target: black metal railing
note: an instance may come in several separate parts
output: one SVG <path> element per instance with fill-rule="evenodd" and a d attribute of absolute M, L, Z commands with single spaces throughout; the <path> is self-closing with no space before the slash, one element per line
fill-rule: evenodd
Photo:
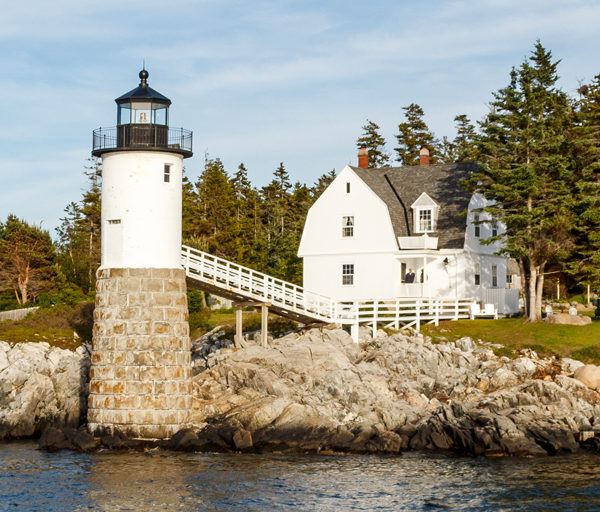
<path fill-rule="evenodd" d="M 92 154 L 99 157 L 102 153 L 112 150 L 142 149 L 157 150 L 170 150 L 188 156 L 192 155 L 192 132 L 181 128 L 172 128 L 164 125 L 150 124 L 128 124 L 105 128 L 99 128 L 93 131 L 93 149 Z"/>

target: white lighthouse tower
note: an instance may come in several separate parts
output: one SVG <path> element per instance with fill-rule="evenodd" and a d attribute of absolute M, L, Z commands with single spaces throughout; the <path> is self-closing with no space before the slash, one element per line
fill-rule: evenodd
<path fill-rule="evenodd" d="M 102 157 L 102 255 L 97 277 L 88 421 L 89 429 L 96 434 L 120 432 L 135 438 L 167 438 L 189 423 L 191 408 L 191 361 L 185 275 L 181 265 L 182 159 L 192 156 L 192 134 L 187 130 L 169 127 L 169 99 L 148 86 L 148 71 L 142 69 L 138 87 L 117 98 L 117 127 L 94 130 L 92 155 Z"/>

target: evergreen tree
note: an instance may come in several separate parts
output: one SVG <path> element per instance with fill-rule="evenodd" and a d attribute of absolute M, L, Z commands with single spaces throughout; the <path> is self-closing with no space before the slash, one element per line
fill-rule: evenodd
<path fill-rule="evenodd" d="M 452 163 L 456 161 L 457 157 L 457 150 L 456 146 L 454 142 L 449 140 L 445 135 L 441 141 L 439 145 L 439 154 L 438 163 Z"/>
<path fill-rule="evenodd" d="M 367 123 L 362 126 L 363 134 L 357 139 L 356 144 L 358 149 L 365 147 L 368 151 L 369 159 L 369 167 L 374 168 L 385 166 L 389 164 L 389 156 L 385 151 L 385 140 L 379 132 L 380 128 L 377 124 L 367 119 Z"/>
<path fill-rule="evenodd" d="M 424 113 L 422 109 L 419 105 L 413 103 L 404 108 L 406 121 L 399 124 L 398 128 L 399 134 L 396 136 L 398 145 L 395 149 L 397 156 L 396 160 L 403 165 L 419 165 L 419 154 L 422 147 L 427 147 L 430 153 L 430 163 L 436 163 L 438 159 L 437 153 L 438 153 L 437 141 L 424 120 Z"/>
<path fill-rule="evenodd" d="M 335 168 L 328 173 L 325 173 L 319 177 L 311 189 L 310 188 L 313 203 L 318 199 L 323 192 L 331 183 L 335 179 L 336 175 Z"/>
<path fill-rule="evenodd" d="M 574 133 L 577 142 L 572 159 L 580 177 L 577 187 L 581 200 L 576 211 L 577 217 L 577 223 L 575 227 L 576 237 L 576 248 L 575 257 L 569 262 L 568 269 L 580 284 L 593 286 L 596 290 L 600 289 L 600 73 L 592 82 L 579 88 L 580 97 L 573 108 L 575 121 Z"/>
<path fill-rule="evenodd" d="M 453 142 L 454 152 L 454 158 L 453 162 L 461 162 L 476 161 L 475 144 L 475 138 L 476 134 L 475 129 L 467 116 L 463 114 L 456 116 L 454 119 L 457 132 L 456 136 Z"/>
<path fill-rule="evenodd" d="M 26 304 L 34 300 L 37 295 L 51 288 L 56 277 L 56 269 L 54 265 L 55 248 L 48 232 L 37 226 L 31 225 L 13 215 L 9 215 L 6 221 L 0 225 L 0 291 L 12 290 L 19 304 Z"/>
<path fill-rule="evenodd" d="M 235 198 L 233 189 L 227 173 L 220 159 L 211 159 L 207 157 L 204 169 L 196 184 L 198 195 L 198 206 L 199 220 L 195 236 L 203 249 L 214 254 L 224 257 L 230 257 L 231 247 L 233 236 L 231 229 L 235 216 Z"/>
<path fill-rule="evenodd" d="M 538 40 L 529 60 L 524 61 L 518 70 L 513 69 L 509 85 L 495 93 L 490 112 L 481 125 L 482 133 L 479 144 L 484 165 L 482 173 L 472 179 L 471 184 L 489 199 L 496 202 L 486 210 L 506 226 L 505 252 L 518 260 L 522 270 L 522 283 L 529 283 L 526 291 L 529 321 L 538 321 L 541 317 L 541 296 L 543 288 L 544 271 L 549 263 L 565 261 L 572 243 L 572 227 L 576 221 L 574 211 L 576 200 L 574 196 L 575 178 L 569 156 L 572 151 L 573 142 L 568 136 L 571 120 L 569 103 L 566 94 L 556 87 L 558 62 L 553 62 L 550 52 L 545 50 Z"/>
<path fill-rule="evenodd" d="M 65 209 L 65 217 L 61 218 L 61 223 L 57 229 L 58 239 L 58 254 L 57 258 L 66 279 L 87 292 L 92 292 L 95 288 L 95 272 L 100 265 L 101 251 L 100 245 L 101 229 L 101 185 L 102 171 L 101 162 L 94 157 L 85 168 L 84 173 L 88 179 L 88 188 L 83 192 L 82 199 L 77 203 L 71 202 Z"/>

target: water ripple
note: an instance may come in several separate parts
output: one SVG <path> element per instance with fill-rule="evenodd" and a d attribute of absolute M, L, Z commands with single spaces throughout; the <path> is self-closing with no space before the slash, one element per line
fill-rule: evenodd
<path fill-rule="evenodd" d="M 586 455 L 530 459 L 487 459 L 411 453 L 399 457 L 381 456 L 295 456 L 276 454 L 261 455 L 142 453 L 107 452 L 85 455 L 66 452 L 51 454 L 37 451 L 32 441 L 0 444 L 0 510 L 53 511 L 242 511 L 289 510 L 329 512 L 352 511 L 559 511 L 600 511 L 600 477 L 597 471 L 600 456 Z"/>

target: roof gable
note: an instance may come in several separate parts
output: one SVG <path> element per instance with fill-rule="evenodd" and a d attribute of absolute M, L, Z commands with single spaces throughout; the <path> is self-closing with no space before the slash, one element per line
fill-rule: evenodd
<path fill-rule="evenodd" d="M 424 207 L 439 207 L 438 203 L 431 198 L 426 192 L 423 192 L 418 198 L 411 206 L 411 208 Z"/>

